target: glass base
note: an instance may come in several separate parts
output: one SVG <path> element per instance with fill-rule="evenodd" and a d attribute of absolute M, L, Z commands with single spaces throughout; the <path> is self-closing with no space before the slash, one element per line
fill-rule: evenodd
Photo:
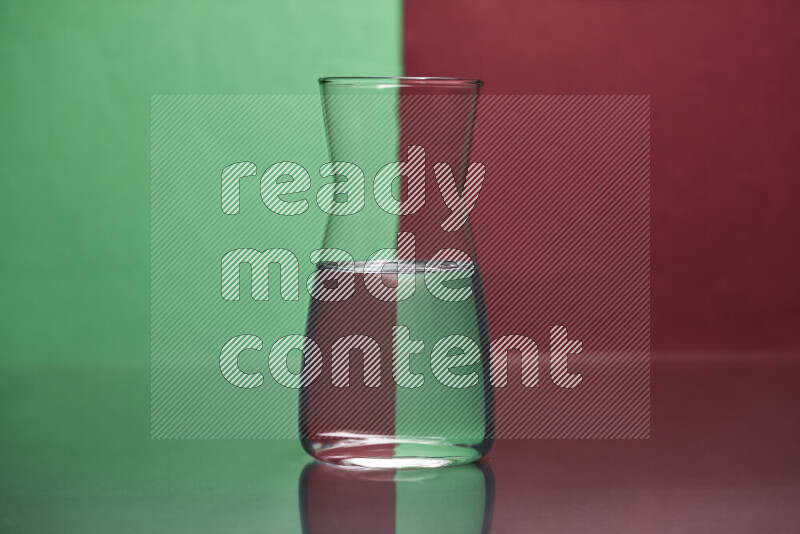
<path fill-rule="evenodd" d="M 479 461 L 484 454 L 478 446 L 452 444 L 448 443 L 384 439 L 350 439 L 337 442 L 304 442 L 306 451 L 317 460 L 335 465 L 376 469 L 418 469 L 461 465 Z"/>

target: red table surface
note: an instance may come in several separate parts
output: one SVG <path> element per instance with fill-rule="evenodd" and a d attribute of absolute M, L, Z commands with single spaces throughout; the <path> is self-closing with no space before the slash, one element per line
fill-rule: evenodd
<path fill-rule="evenodd" d="M 651 439 L 641 440 L 498 440 L 487 462 L 495 473 L 495 495 L 492 533 L 526 532 L 654 532 L 796 532 L 800 525 L 800 432 L 797 409 L 800 404 L 800 354 L 795 352 L 775 353 L 743 352 L 653 354 L 651 370 Z"/>

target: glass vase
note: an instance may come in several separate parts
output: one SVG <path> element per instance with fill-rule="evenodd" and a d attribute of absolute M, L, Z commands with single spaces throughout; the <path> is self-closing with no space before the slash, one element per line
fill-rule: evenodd
<path fill-rule="evenodd" d="M 327 182 L 319 190 L 318 203 L 329 215 L 322 248 L 311 255 L 317 269 L 309 283 L 312 296 L 307 328 L 307 342 L 300 399 L 300 431 L 303 448 L 316 459 L 340 465 L 395 469 L 445 466 L 475 462 L 490 450 L 494 428 L 493 396 L 489 380 L 489 334 L 480 273 L 470 230 L 469 215 L 486 170 L 468 159 L 480 80 L 435 78 L 325 78 L 320 80 L 330 161 L 319 170 Z"/>

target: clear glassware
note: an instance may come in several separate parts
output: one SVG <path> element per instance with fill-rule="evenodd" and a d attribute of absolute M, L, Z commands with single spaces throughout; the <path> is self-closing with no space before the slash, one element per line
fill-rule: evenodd
<path fill-rule="evenodd" d="M 316 459 L 342 465 L 394 469 L 455 465 L 476 461 L 490 450 L 494 429 L 494 403 L 489 378 L 489 334 L 480 275 L 468 219 L 471 202 L 483 179 L 483 166 L 467 162 L 480 80 L 435 78 L 325 78 L 320 80 L 327 137 L 331 161 L 320 172 L 331 180 L 317 195 L 321 207 L 330 213 L 322 250 L 311 258 L 318 266 L 310 286 L 312 297 L 306 335 L 313 345 L 307 346 L 300 397 L 300 431 L 303 448 Z M 315 352 L 321 357 L 311 366 L 308 355 Z"/>
<path fill-rule="evenodd" d="M 490 532 L 493 513 L 494 493 L 494 480 L 491 468 L 481 463 L 439 470 L 358 470 L 314 462 L 307 466 L 302 473 L 299 481 L 300 515 L 304 534 L 369 534 L 390 532 L 400 534 L 440 534 L 449 532 L 483 534 Z"/>

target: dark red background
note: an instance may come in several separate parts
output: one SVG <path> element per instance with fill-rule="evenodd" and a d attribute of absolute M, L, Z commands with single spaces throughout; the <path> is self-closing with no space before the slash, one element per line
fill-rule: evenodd
<path fill-rule="evenodd" d="M 652 274 L 652 347 L 656 349 L 800 348 L 800 277 L 798 245 L 800 182 L 800 117 L 798 64 L 800 3 L 791 1 L 717 0 L 507 0 L 489 1 L 405 0 L 405 73 L 410 76 L 473 76 L 485 79 L 485 93 L 540 94 L 651 94 Z M 479 257 L 489 264 L 521 234 L 495 231 L 510 223 L 525 234 L 525 213 L 510 213 L 481 209 L 481 205 L 532 194 L 528 181 L 500 181 L 488 172 L 484 193 L 475 210 L 474 221 Z M 503 330 L 518 322 L 519 308 L 492 308 L 491 302 L 524 298 L 524 288 L 502 284 L 487 271 L 486 281 L 492 324 Z M 517 262 L 526 262 L 536 247 L 518 247 Z"/>

